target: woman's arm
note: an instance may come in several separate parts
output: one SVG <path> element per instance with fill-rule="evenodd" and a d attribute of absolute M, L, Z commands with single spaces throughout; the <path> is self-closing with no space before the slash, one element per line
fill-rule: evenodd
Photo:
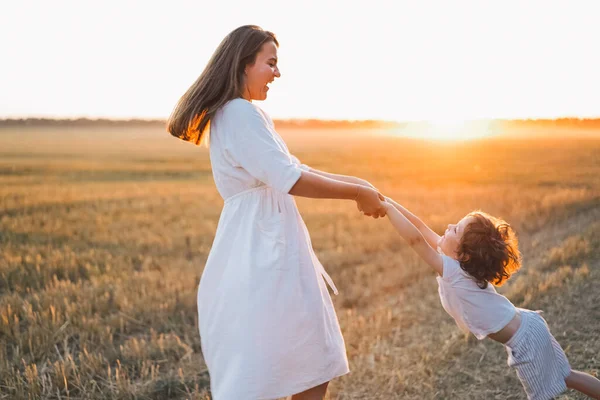
<path fill-rule="evenodd" d="M 390 204 L 410 221 L 420 232 L 427 242 L 433 249 L 437 249 L 437 245 L 441 237 L 431 229 L 423 222 L 420 219 L 405 208 L 390 198 L 386 197 L 386 201 Z"/>
<path fill-rule="evenodd" d="M 303 171 L 301 176 L 289 192 L 290 195 L 313 198 L 345 199 L 357 201 L 359 208 L 361 208 L 365 214 L 376 218 L 385 216 L 386 212 L 386 208 L 384 204 L 380 199 L 377 190 L 354 183 L 349 183 L 331 179 L 311 172 Z"/>
<path fill-rule="evenodd" d="M 387 211 L 387 216 L 394 227 L 398 232 L 419 255 L 433 270 L 441 276 L 443 275 L 443 261 L 441 255 L 436 252 L 427 242 L 420 231 L 411 222 L 410 220 L 393 205 L 389 203 L 386 203 Z"/>
<path fill-rule="evenodd" d="M 354 176 L 350 176 L 330 173 L 309 167 L 309 172 L 328 178 L 344 182 L 358 184 L 362 186 L 369 187 L 377 190 L 371 183 L 363 179 Z"/>
<path fill-rule="evenodd" d="M 357 184 L 366 187 L 371 188 L 377 191 L 379 190 L 376 187 L 366 180 L 353 176 L 349 176 L 345 175 L 335 174 L 319 170 L 306 166 L 309 170 L 311 172 L 324 177 L 335 180 L 350 183 Z M 360 204 L 357 204 L 358 210 L 362 212 L 366 215 L 371 217 L 371 213 L 365 212 L 361 207 Z M 384 196 L 380 194 L 380 200 L 384 200 Z"/>

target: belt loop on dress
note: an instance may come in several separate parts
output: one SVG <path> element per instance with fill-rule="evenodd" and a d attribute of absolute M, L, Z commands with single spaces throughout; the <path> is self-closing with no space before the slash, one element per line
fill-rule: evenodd
<path fill-rule="evenodd" d="M 314 264 L 315 263 L 316 264 L 318 271 L 332 290 L 336 296 L 339 293 L 332 279 L 326 271 L 325 269 L 314 253 L 314 252 L 311 247 L 310 250 L 311 255 Z"/>
<path fill-rule="evenodd" d="M 338 291 L 332 279 L 321 264 L 319 261 L 320 270 L 321 274 L 324 278 L 325 280 L 333 291 L 335 295 L 338 295 Z"/>

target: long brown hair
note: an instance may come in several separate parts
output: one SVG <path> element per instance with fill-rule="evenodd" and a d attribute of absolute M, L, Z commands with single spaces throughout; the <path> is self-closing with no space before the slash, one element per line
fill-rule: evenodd
<path fill-rule="evenodd" d="M 230 100 L 240 97 L 243 92 L 244 74 L 246 66 L 254 63 L 257 55 L 264 43 L 271 41 L 280 46 L 274 34 L 254 25 L 246 25 L 237 28 L 228 34 L 218 46 L 202 73 L 179 100 L 167 122 L 167 131 L 174 136 L 197 145 L 202 143 L 210 122 L 216 111 Z"/>
<path fill-rule="evenodd" d="M 505 221 L 480 211 L 476 211 L 467 215 L 473 219 L 466 227 L 458 248 L 457 257 L 462 269 L 474 278 L 480 288 L 485 289 L 489 282 L 496 286 L 501 286 L 521 267 L 521 257 L 518 247 L 518 240 L 512 227 Z"/>

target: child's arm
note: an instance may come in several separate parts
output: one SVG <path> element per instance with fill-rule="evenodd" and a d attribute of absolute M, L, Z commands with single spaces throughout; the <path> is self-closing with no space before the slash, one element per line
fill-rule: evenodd
<path fill-rule="evenodd" d="M 421 233 L 427 242 L 433 249 L 437 249 L 437 245 L 441 237 L 431 229 L 423 222 L 420 219 L 405 208 L 390 198 L 386 197 L 386 201 L 391 204 L 395 208 L 411 222 Z"/>
<path fill-rule="evenodd" d="M 442 256 L 428 244 L 421 232 L 409 221 L 407 217 L 400 212 L 394 205 L 386 202 L 387 215 L 394 227 L 398 232 L 432 269 L 441 276 L 443 275 L 443 263 Z"/>

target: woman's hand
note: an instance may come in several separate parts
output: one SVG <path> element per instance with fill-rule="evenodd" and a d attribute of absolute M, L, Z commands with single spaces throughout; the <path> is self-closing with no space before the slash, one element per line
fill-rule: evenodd
<path fill-rule="evenodd" d="M 365 187 L 372 189 L 378 192 L 379 192 L 377 188 L 369 182 L 363 179 L 356 177 L 353 176 L 349 178 L 351 178 L 351 182 L 359 185 Z M 361 207 L 359 202 L 357 202 L 357 207 L 358 209 L 362 214 L 363 210 Z M 380 200 L 384 201 L 385 197 L 384 196 L 380 194 Z M 364 214 L 367 215 L 369 214 Z"/>
<path fill-rule="evenodd" d="M 358 191 L 356 199 L 358 209 L 366 216 L 371 216 L 377 219 L 377 218 L 385 216 L 387 212 L 387 208 L 386 208 L 384 203 L 386 199 L 378 192 L 372 188 L 359 185 L 357 187 Z"/>

